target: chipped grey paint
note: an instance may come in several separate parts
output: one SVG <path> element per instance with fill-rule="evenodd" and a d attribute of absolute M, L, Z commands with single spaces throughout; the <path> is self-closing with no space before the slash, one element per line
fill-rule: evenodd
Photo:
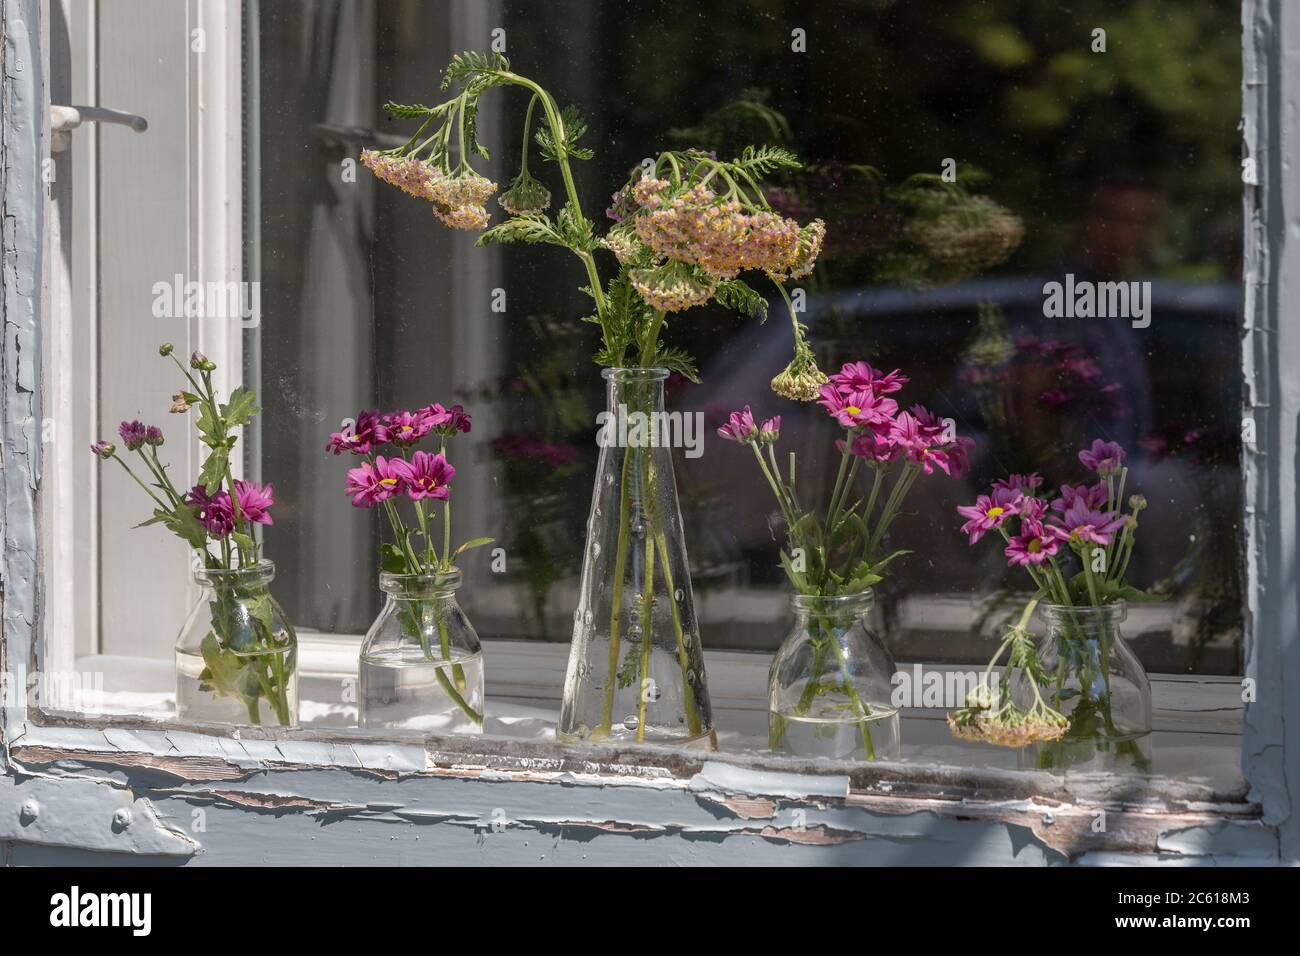
<path fill-rule="evenodd" d="M 314 863 L 483 863 L 1010 864 L 1256 863 L 1277 861 L 1278 835 L 1238 793 L 1218 793 L 1196 784 L 899 765 L 793 765 L 756 755 L 693 755 L 643 748 L 587 747 L 465 739 L 407 743 L 341 732 L 322 740 L 303 732 L 265 732 L 226 736 L 135 721 L 68 723 L 27 713 L 20 700 L 0 720 L 0 861 L 15 864 L 88 862 L 185 864 Z M 0 201 L 3 212 L 3 273 L 0 277 L 0 389 L 4 556 L 0 569 L 0 661 L 10 673 L 31 665 L 38 631 L 35 516 L 42 216 L 39 159 L 44 155 L 39 0 L 0 0 L 4 55 L 0 144 Z M 1277 356 L 1259 335 L 1246 359 L 1255 401 L 1269 421 L 1264 444 L 1279 439 L 1290 454 L 1260 455 L 1251 464 L 1252 500 L 1270 522 L 1253 528 L 1253 583 L 1281 587 L 1253 606 L 1252 672 L 1264 677 L 1296 664 L 1295 617 L 1277 595 L 1294 595 L 1279 558 L 1295 556 L 1295 504 L 1278 491 L 1293 488 L 1296 395 L 1278 396 Z M 1300 726 L 1282 706 L 1281 685 L 1271 685 L 1251 713 L 1251 777 L 1272 818 L 1291 828 L 1286 792 L 1300 792 L 1281 753 L 1283 721 Z M 1271 242 L 1282 245 L 1283 211 L 1267 201 L 1253 215 L 1252 270 L 1261 293 L 1251 310 L 1263 327 L 1278 310 L 1277 263 L 1263 255 Z M 1282 44 L 1272 30 L 1281 0 L 1249 5 L 1248 76 L 1273 69 Z M 1247 135 L 1261 161 L 1260 197 L 1276 196 L 1281 155 L 1267 148 L 1279 102 L 1252 102 L 1257 111 Z M 1284 335 L 1294 354 L 1299 329 Z"/>
<path fill-rule="evenodd" d="M 1300 166 L 1296 165 L 1300 82 L 1300 9 L 1285 0 L 1248 0 L 1244 7 L 1243 96 L 1243 157 L 1245 249 L 1243 369 L 1246 387 L 1244 414 L 1255 421 L 1256 444 L 1245 452 L 1248 639 L 1246 645 L 1246 674 L 1256 682 L 1255 701 L 1247 704 L 1243 740 L 1243 769 L 1267 822 L 1279 826 L 1282 856 L 1300 860 L 1300 823 L 1295 802 L 1300 796 L 1300 569 L 1296 568 L 1300 529 L 1296 476 L 1300 437 L 1300 246 L 1291 224 L 1300 216 Z"/>

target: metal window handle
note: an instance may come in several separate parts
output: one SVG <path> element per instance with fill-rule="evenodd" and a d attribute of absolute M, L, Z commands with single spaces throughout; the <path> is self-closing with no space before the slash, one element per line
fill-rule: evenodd
<path fill-rule="evenodd" d="M 52 105 L 49 107 L 51 130 L 51 152 L 60 152 L 69 148 L 71 144 L 70 132 L 87 122 L 107 123 L 127 126 L 138 133 L 146 131 L 149 124 L 144 117 L 122 111 L 98 107 Z"/>

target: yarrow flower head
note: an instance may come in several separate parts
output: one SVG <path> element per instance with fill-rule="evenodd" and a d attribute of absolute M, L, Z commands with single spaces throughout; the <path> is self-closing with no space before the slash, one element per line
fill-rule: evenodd
<path fill-rule="evenodd" d="M 770 387 L 774 393 L 796 401 L 809 402 L 818 399 L 822 387 L 827 381 L 827 376 L 817 367 L 815 359 L 810 349 L 801 341 L 797 344 L 795 357 L 787 366 L 771 380 Z"/>
<path fill-rule="evenodd" d="M 681 262 L 670 261 L 657 266 L 630 270 L 629 276 L 633 286 L 641 297 L 654 309 L 666 312 L 682 311 L 706 303 L 717 289 L 717 278 Z"/>
<path fill-rule="evenodd" d="M 523 215 L 543 212 L 551 205 L 551 194 L 547 188 L 525 171 L 522 172 L 513 180 L 510 187 L 498 197 L 498 202 L 505 211 L 511 215 Z"/>
<path fill-rule="evenodd" d="M 1079 461 L 1103 478 L 1119 474 L 1122 469 L 1126 453 L 1123 448 L 1116 443 L 1095 439 L 1089 449 L 1081 450 L 1078 454 Z"/>
<path fill-rule="evenodd" d="M 452 176 L 434 164 L 410 156 L 402 157 L 367 149 L 361 152 L 361 162 L 380 180 L 395 186 L 412 196 L 430 201 L 436 216 L 448 227 L 475 230 L 485 228 L 490 218 L 485 207 L 486 201 L 496 192 L 497 184 L 471 170 Z"/>

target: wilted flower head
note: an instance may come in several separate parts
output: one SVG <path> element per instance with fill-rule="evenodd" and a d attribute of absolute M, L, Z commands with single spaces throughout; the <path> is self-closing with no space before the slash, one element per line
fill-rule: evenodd
<path fill-rule="evenodd" d="M 191 405 L 184 392 L 176 392 L 172 397 L 172 404 L 169 410 L 170 413 L 184 413 L 190 411 Z"/>

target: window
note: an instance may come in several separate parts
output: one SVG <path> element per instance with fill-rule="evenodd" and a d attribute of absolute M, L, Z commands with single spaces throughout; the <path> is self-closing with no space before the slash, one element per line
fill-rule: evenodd
<path fill-rule="evenodd" d="M 976 443 L 969 475 L 920 481 L 889 538 L 905 554 L 876 591 L 872 619 L 904 680 L 919 686 L 903 707 L 902 758 L 919 779 L 941 767 L 1026 769 L 1019 751 L 955 740 L 945 721 L 965 674 L 980 671 L 1025 594 L 997 547 L 967 547 L 958 510 L 1004 473 L 1040 471 L 1055 483 L 1081 479 L 1077 450 L 1099 436 L 1127 447 L 1130 485 L 1150 502 L 1128 579 L 1157 598 L 1131 607 L 1124 631 L 1152 681 L 1154 724 L 1145 761 L 1102 769 L 1147 775 L 1249 807 L 1240 759 L 1248 604 L 1242 422 L 1241 25 L 1236 5 L 1167 0 L 1049 10 L 1018 3 L 960 4 L 951 12 L 869 1 L 757 8 L 743 19 L 677 2 L 566 5 L 375 2 L 184 5 L 138 2 L 140 17 L 109 17 L 101 5 L 49 4 L 51 103 L 91 103 L 144 116 L 148 130 L 85 122 L 57 152 L 49 197 L 42 379 L 52 434 L 42 481 L 43 647 L 48 668 L 87 676 L 74 697 L 45 700 L 53 720 L 101 726 L 150 726 L 175 720 L 173 642 L 198 594 L 181 545 L 159 528 L 131 529 L 145 516 L 130 480 L 83 452 L 123 419 L 163 420 L 176 377 L 152 352 L 162 340 L 214 359 L 222 389 L 254 388 L 263 413 L 242 435 L 237 473 L 277 486 L 276 522 L 261 537 L 277 569 L 274 592 L 299 631 L 305 735 L 365 742 L 356 730 L 356 650 L 383 602 L 375 581 L 381 516 L 347 506 L 341 461 L 324 453 L 326 438 L 360 410 L 461 401 L 475 418 L 457 461 L 457 529 L 494 536 L 504 563 L 482 548 L 462 560 L 464 606 L 485 644 L 490 738 L 475 744 L 435 737 L 427 746 L 581 760 L 581 751 L 553 747 L 598 452 L 593 436 L 604 399 L 580 273 L 562 248 L 475 244 L 355 163 L 361 148 L 400 143 L 413 125 L 384 115 L 383 101 L 436 102 L 437 73 L 454 52 L 502 41 L 513 65 L 583 112 L 596 155 L 576 171 L 589 216 L 645 155 L 693 145 L 728 156 L 756 140 L 793 148 L 807 165 L 773 182 L 777 209 L 828 223 L 824 257 L 800 291 L 810 341 L 824 370 L 857 359 L 910 375 L 905 400 L 932 408 Z M 767 753 L 767 670 L 791 623 L 773 505 L 745 450 L 713 436 L 729 410 L 749 402 L 760 416 L 781 414 L 807 489 L 835 483 L 834 428 L 816 405 L 794 406 L 767 388 L 789 355 L 789 323 L 755 321 L 711 305 L 672 322 L 672 336 L 698 360 L 701 385 L 674 374 L 666 387 L 671 408 L 703 414 L 705 455 L 674 460 L 722 759 L 807 771 L 807 764 Z M 507 89 L 486 95 L 477 130 L 493 155 L 480 168 L 499 184 L 514 175 L 525 96 Z M 1132 310 L 1110 318 L 1051 314 L 1050 283 L 1132 283 Z M 249 283 L 256 313 L 198 318 L 182 306 L 186 283 Z M 165 448 L 180 487 L 195 480 L 201 451 L 172 421 Z M 923 696 L 924 674 L 959 675 L 937 699 Z"/>

